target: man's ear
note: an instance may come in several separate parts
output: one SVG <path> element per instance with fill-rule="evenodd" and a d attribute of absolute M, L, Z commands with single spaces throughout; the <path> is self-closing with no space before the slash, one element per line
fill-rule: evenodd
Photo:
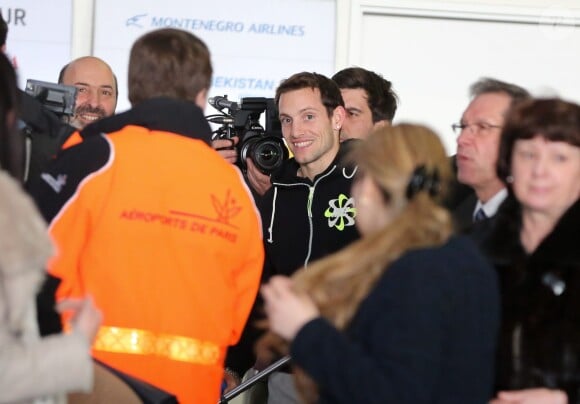
<path fill-rule="evenodd" d="M 333 129 L 339 131 L 342 127 L 344 121 L 346 117 L 346 112 L 345 108 L 341 106 L 337 106 L 334 110 L 331 118 Z"/>
<path fill-rule="evenodd" d="M 374 130 L 385 127 L 389 127 L 392 125 L 390 121 L 386 120 L 382 120 L 375 122 L 373 126 L 373 130 Z"/>
<path fill-rule="evenodd" d="M 199 92 L 195 98 L 195 104 L 199 106 L 202 110 L 205 110 L 207 102 L 208 89 L 204 89 Z"/>

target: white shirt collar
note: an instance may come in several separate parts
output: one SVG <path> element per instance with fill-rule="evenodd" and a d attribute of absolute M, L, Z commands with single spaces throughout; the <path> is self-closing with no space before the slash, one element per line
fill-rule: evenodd
<path fill-rule="evenodd" d="M 507 188 L 503 188 L 499 191 L 491 198 L 485 203 L 482 203 L 479 199 L 476 205 L 472 216 L 474 216 L 477 211 L 481 208 L 484 212 L 487 218 L 489 218 L 495 215 L 499 207 L 506 198 L 508 194 Z"/>

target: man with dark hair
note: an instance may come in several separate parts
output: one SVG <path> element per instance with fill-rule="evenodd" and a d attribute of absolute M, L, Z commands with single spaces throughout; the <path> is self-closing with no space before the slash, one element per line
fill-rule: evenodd
<path fill-rule="evenodd" d="M 275 98 L 278 106 L 283 136 L 294 157 L 286 161 L 280 170 L 272 175 L 272 186 L 265 194 L 260 204 L 267 264 L 264 270 L 267 276 L 278 274 L 288 275 L 315 260 L 340 249 L 359 237 L 354 225 L 356 213 L 353 200 L 350 196 L 352 179 L 357 169 L 341 163 L 341 151 L 347 144 L 340 144 L 339 137 L 346 113 L 339 88 L 332 80 L 320 74 L 304 72 L 294 75 L 283 81 L 277 89 Z M 269 380 L 269 403 L 293 402 L 296 396 L 293 392 L 291 375 L 283 373 L 275 373 Z"/>
<path fill-rule="evenodd" d="M 283 81 L 277 89 L 275 98 L 278 106 L 283 136 L 294 157 L 284 163 L 283 168 L 272 176 L 273 187 L 264 196 L 261 206 L 266 249 L 272 273 L 289 275 L 297 269 L 322 256 L 339 249 L 359 236 L 354 226 L 355 211 L 349 188 L 356 168 L 346 166 L 341 162 L 339 134 L 346 115 L 342 98 L 336 84 L 323 75 L 305 72 L 296 74 Z"/>
<path fill-rule="evenodd" d="M 471 101 L 458 124 L 451 125 L 458 136 L 456 160 L 458 182 L 471 188 L 474 192 L 453 208 L 456 221 L 459 227 L 466 227 L 472 222 L 493 216 L 508 194 L 501 180 L 497 177 L 496 167 L 500 136 L 507 114 L 512 105 L 530 97 L 529 93 L 524 89 L 516 85 L 489 78 L 484 78 L 471 85 L 470 90 Z"/>
<path fill-rule="evenodd" d="M 263 265 L 263 247 L 260 221 L 255 205 L 238 169 L 224 160 L 209 146 L 211 131 L 203 113 L 212 72 L 209 50 L 201 40 L 189 32 L 173 29 L 161 29 L 144 34 L 132 46 L 129 64 L 129 97 L 133 106 L 129 111 L 97 121 L 83 130 L 83 142 L 63 151 L 44 174 L 33 192 L 49 225 L 59 253 L 49 264 L 49 273 L 63 279 L 56 295 L 60 298 L 89 292 L 102 309 L 105 320 L 93 347 L 95 357 L 110 365 L 173 393 L 183 403 L 217 403 L 224 371 L 223 366 L 227 346 L 237 343 L 256 296 Z"/>
<path fill-rule="evenodd" d="M 353 138 L 363 139 L 370 134 L 373 129 L 381 125 L 391 125 L 397 108 L 398 98 L 392 88 L 392 83 L 376 73 L 359 67 L 350 67 L 337 72 L 332 78 L 337 84 L 341 91 L 347 113 L 341 132 L 341 141 Z"/>

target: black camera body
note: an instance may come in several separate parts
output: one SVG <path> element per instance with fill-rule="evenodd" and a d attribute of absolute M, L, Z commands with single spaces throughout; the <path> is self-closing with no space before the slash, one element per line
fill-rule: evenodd
<path fill-rule="evenodd" d="M 239 140 L 237 145 L 238 153 L 238 165 L 244 172 L 247 170 L 246 159 L 249 158 L 263 174 L 270 174 L 278 169 L 289 156 L 288 150 L 283 141 L 280 122 L 278 118 L 278 111 L 274 99 L 261 97 L 252 97 L 242 98 L 239 104 L 228 100 L 227 96 L 210 98 L 208 102 L 222 113 L 218 115 L 207 116 L 209 122 L 218 123 L 223 125 L 213 132 L 212 139 L 230 139 L 237 136 Z M 265 128 L 259 123 L 261 114 L 265 112 Z M 227 108 L 228 114 L 222 111 Z"/>
<path fill-rule="evenodd" d="M 77 87 L 73 86 L 52 83 L 36 80 L 28 79 L 25 88 L 25 92 L 33 97 L 37 100 L 47 109 L 51 111 L 60 117 L 71 117 L 74 113 L 77 91 Z"/>

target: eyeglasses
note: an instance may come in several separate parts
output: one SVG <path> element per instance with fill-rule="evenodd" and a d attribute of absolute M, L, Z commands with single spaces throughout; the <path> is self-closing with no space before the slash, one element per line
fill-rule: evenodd
<path fill-rule="evenodd" d="M 470 128 L 472 133 L 476 134 L 480 133 L 484 133 L 488 132 L 493 129 L 499 129 L 503 127 L 500 125 L 495 125 L 483 122 L 468 124 L 462 123 L 456 123 L 451 125 L 452 128 L 455 134 L 458 135 L 465 129 Z"/>

